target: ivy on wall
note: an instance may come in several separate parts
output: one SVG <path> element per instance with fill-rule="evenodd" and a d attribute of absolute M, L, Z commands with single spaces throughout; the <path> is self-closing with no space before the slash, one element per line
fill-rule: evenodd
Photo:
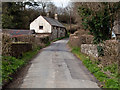
<path fill-rule="evenodd" d="M 95 7 L 97 9 L 94 9 L 90 7 L 89 8 L 89 4 L 87 5 L 83 5 L 78 8 L 78 12 L 82 19 L 82 24 L 84 28 L 85 29 L 89 30 L 91 35 L 95 36 L 94 37 L 94 43 L 97 44 L 101 43 L 105 40 L 107 40 L 111 38 L 112 34 L 112 32 L 113 24 L 116 18 L 116 15 L 118 11 L 120 8 L 120 2 L 116 2 L 118 3 L 99 3 L 97 7 Z M 95 6 L 91 6 L 93 7 Z"/>

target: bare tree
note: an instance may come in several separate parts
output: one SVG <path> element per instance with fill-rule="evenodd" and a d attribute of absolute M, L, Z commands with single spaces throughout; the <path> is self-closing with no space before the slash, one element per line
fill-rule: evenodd
<path fill-rule="evenodd" d="M 57 13 L 57 7 L 51 2 L 50 1 L 47 5 L 47 12 L 49 12 L 53 14 Z"/>

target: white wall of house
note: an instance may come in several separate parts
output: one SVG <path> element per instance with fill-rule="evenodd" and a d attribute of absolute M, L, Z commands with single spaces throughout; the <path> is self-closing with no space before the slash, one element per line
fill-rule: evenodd
<path fill-rule="evenodd" d="M 51 33 L 52 32 L 51 28 L 52 30 L 52 26 L 41 16 L 38 17 L 38 18 L 33 21 L 30 25 L 30 30 L 33 30 L 34 29 L 36 33 Z M 43 25 L 43 29 L 41 29 L 42 27 Z"/>

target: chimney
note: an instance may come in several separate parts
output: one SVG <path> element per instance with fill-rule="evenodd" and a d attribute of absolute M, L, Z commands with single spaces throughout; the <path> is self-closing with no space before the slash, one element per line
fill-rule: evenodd
<path fill-rule="evenodd" d="M 55 14 L 55 19 L 58 20 L 58 14 Z"/>
<path fill-rule="evenodd" d="M 48 11 L 47 13 L 47 17 L 51 16 L 50 15 Z"/>

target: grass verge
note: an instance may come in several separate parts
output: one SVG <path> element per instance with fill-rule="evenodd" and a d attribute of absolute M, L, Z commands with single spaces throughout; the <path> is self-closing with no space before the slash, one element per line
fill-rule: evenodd
<path fill-rule="evenodd" d="M 2 70 L 0 70 L 1 71 L 3 72 L 1 72 L 0 73 L 2 73 L 2 79 L 0 81 L 1 85 L 7 84 L 7 83 L 13 79 L 13 75 L 18 71 L 24 66 L 27 65 L 30 60 L 36 55 L 37 55 L 37 54 L 40 50 L 40 49 L 44 48 L 44 47 L 38 46 L 39 47 L 35 48 L 31 51 L 27 52 L 22 55 L 22 57 L 18 58 L 17 58 L 10 56 L 2 56 Z M 49 42 L 45 44 L 45 47 L 48 46 L 50 45 L 50 42 Z"/>
<path fill-rule="evenodd" d="M 116 88 L 120 89 L 119 85 L 118 76 L 119 78 L 118 74 L 117 70 L 118 70 L 116 66 L 118 65 L 113 65 L 101 68 L 97 66 L 101 63 L 100 62 L 91 60 L 90 59 L 87 55 L 83 54 L 80 52 L 80 48 L 76 47 L 70 47 L 72 48 L 71 52 L 75 54 L 80 60 L 82 60 L 83 63 L 88 69 L 96 78 L 97 79 L 100 81 L 104 89 L 105 88 Z M 110 77 L 106 74 L 104 72 L 109 70 L 111 72 L 110 76 L 112 77 Z"/>
<path fill-rule="evenodd" d="M 33 50 L 25 53 L 24 53 L 22 57 L 21 58 L 17 58 L 10 56 L 2 56 L 2 80 L 3 84 L 7 83 L 8 81 L 13 79 L 12 76 L 13 74 L 17 72 L 20 68 L 27 64 L 29 60 L 31 60 L 33 57 L 34 56 L 37 54 L 42 47 L 38 47 Z"/>
<path fill-rule="evenodd" d="M 24 53 L 22 57 L 21 58 L 17 58 L 10 56 L 2 56 L 2 70 L 0 70 L 1 71 L 3 72 L 1 72 L 0 73 L 2 73 L 2 78 L 0 80 L 1 85 L 3 85 L 7 83 L 13 79 L 12 75 L 13 76 L 18 70 L 19 72 L 19 68 L 20 69 L 27 64 L 28 64 L 28 63 L 40 50 L 42 48 L 49 46 L 51 42 L 47 42 L 44 47 L 38 47 L 34 49 L 31 51 Z M 55 41 L 60 40 L 66 37 L 61 37 L 63 38 L 58 38 L 53 41 Z"/>

